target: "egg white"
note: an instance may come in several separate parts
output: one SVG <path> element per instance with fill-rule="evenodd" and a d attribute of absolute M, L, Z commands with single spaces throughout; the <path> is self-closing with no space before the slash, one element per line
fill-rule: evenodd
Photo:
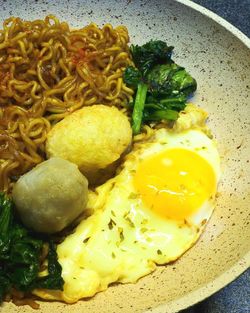
<path fill-rule="evenodd" d="M 182 148 L 189 149 L 206 159 L 213 169 L 218 183 L 220 174 L 220 164 L 219 155 L 215 143 L 202 132 L 198 130 L 189 130 L 178 134 L 169 132 L 165 128 L 156 131 L 153 137 L 148 141 L 137 144 L 135 148 L 127 157 L 118 175 L 96 189 L 94 196 L 88 205 L 95 211 L 90 217 L 80 223 L 73 234 L 69 235 L 57 248 L 59 261 L 62 266 L 62 275 L 65 282 L 64 291 L 35 290 L 36 294 L 46 299 L 57 299 L 72 303 L 82 298 L 92 296 L 99 291 L 105 290 L 111 282 L 129 283 L 135 282 L 141 277 L 153 271 L 157 264 L 164 264 L 175 260 L 194 244 L 199 237 L 214 208 L 214 197 L 206 200 L 196 213 L 184 220 L 177 221 L 163 218 L 146 207 L 136 192 L 133 182 L 134 175 L 140 161 L 167 149 L 174 148 Z"/>

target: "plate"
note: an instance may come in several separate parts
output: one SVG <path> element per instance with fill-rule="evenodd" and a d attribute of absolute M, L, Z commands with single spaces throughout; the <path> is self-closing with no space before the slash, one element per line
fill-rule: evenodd
<path fill-rule="evenodd" d="M 69 306 L 58 302 L 41 302 L 41 312 L 53 312 L 124 313 L 150 312 L 155 313 L 170 313 L 179 311 L 207 297 L 229 283 L 249 267 L 250 259 L 249 191 L 250 177 L 249 155 L 250 137 L 250 125 L 249 121 L 250 111 L 250 40 L 234 27 L 213 13 L 189 1 L 160 0 L 156 1 L 106 1 L 91 0 L 82 2 L 73 0 L 53 1 L 29 1 L 6 1 L 1 3 L 0 22 L 11 15 L 30 20 L 42 18 L 49 14 L 55 15 L 61 20 L 67 21 L 71 27 L 80 27 L 92 22 L 101 25 L 108 22 L 114 25 L 125 24 L 128 28 L 131 42 L 141 44 L 150 39 L 162 39 L 175 46 L 174 60 L 178 63 L 184 65 L 187 69 L 198 81 L 198 88 L 193 101 L 209 112 L 209 125 L 215 135 L 221 156 L 223 172 L 215 211 L 205 231 L 196 245 L 177 261 L 165 266 L 159 266 L 154 273 L 139 280 L 136 284 L 120 285 L 111 285 L 107 291 L 99 293 L 94 297 Z M 28 307 L 17 307 L 6 302 L 1 309 L 1 313 L 34 312 Z"/>

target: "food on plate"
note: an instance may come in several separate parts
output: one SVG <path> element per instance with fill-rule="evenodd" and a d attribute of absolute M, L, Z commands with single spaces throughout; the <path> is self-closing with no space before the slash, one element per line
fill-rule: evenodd
<path fill-rule="evenodd" d="M 179 112 L 179 116 L 178 118 L 173 126 L 173 130 L 176 132 L 180 132 L 187 129 L 194 128 L 198 128 L 204 130 L 205 132 L 209 132 L 208 128 L 206 126 L 206 120 L 208 116 L 207 112 L 206 112 L 200 108 L 191 103 L 188 103 L 183 111 Z"/>
<path fill-rule="evenodd" d="M 55 125 L 47 135 L 46 148 L 47 156 L 52 157 L 54 156 L 63 158 L 78 165 L 79 169 L 88 179 L 91 183 L 97 182 L 96 176 L 101 169 L 110 169 L 113 163 L 118 160 L 123 153 L 127 150 L 131 143 L 132 139 L 132 131 L 127 116 L 120 111 L 115 107 L 111 107 L 99 104 L 83 108 L 66 117 Z M 104 170 L 101 174 L 104 175 Z"/>
<path fill-rule="evenodd" d="M 59 300 L 72 303 L 106 289 L 113 282 L 130 283 L 153 271 L 157 264 L 165 264 L 178 258 L 197 241 L 213 211 L 216 191 L 220 175 L 220 161 L 216 145 L 206 124 L 207 113 L 188 101 L 197 87 L 197 82 L 185 68 L 175 63 L 172 57 L 173 47 L 160 40 L 152 40 L 142 45 L 128 45 L 129 39 L 126 27 L 107 24 L 100 28 L 93 23 L 80 29 L 70 30 L 69 25 L 53 16 L 47 16 L 45 20 L 25 21 L 13 17 L 6 20 L 0 38 L 0 187 L 0 195 L 0 299 L 14 299 L 21 292 L 22 301 L 32 293 L 44 299 Z M 70 230 L 59 232 L 74 221 Z M 83 211 L 87 214 L 77 218 Z"/>
<path fill-rule="evenodd" d="M 18 17 L 10 17 L 4 21 L 3 28 L 0 32 L 0 166 L 0 190 L 11 192 L 12 185 L 19 176 L 25 173 L 45 158 L 44 147 L 50 127 L 76 110 L 83 107 L 99 103 L 122 108 L 132 99 L 133 90 L 126 86 L 122 79 L 123 71 L 127 66 L 132 64 L 128 43 L 129 39 L 127 28 L 123 26 L 113 28 L 109 23 L 100 28 L 96 24 L 92 23 L 80 29 L 70 29 L 66 22 L 60 22 L 55 16 L 49 15 L 43 20 L 25 21 Z"/>
<path fill-rule="evenodd" d="M 41 288 L 61 290 L 63 289 L 64 282 L 61 276 L 62 269 L 57 259 L 56 248 L 52 240 L 48 242 L 40 238 L 23 226 L 16 216 L 12 200 L 1 192 L 0 195 L 0 256 L 0 304 L 4 299 L 6 294 L 12 297 L 14 303 L 21 304 L 29 303 L 32 307 L 37 308 L 37 304 L 31 301 L 23 299 L 26 292 L 30 292 L 35 288 Z M 42 267 L 44 270 L 44 275 L 38 275 Z"/>
<path fill-rule="evenodd" d="M 168 46 L 165 42 L 158 40 L 152 40 L 141 46 L 135 45 L 131 45 L 131 54 L 136 67 L 128 66 L 124 73 L 124 80 L 126 84 L 136 89 L 136 96 L 133 104 L 132 123 L 133 132 L 136 136 L 140 131 L 142 122 L 159 121 L 163 120 L 168 121 L 174 121 L 178 119 L 178 112 L 184 109 L 186 104 L 187 98 L 191 94 L 196 90 L 197 86 L 196 80 L 182 67 L 176 64 L 171 58 L 174 47 Z"/>
<path fill-rule="evenodd" d="M 61 231 L 80 215 L 86 207 L 88 196 L 88 181 L 80 172 L 75 164 L 61 158 L 55 157 L 39 164 L 30 171 L 19 178 L 14 186 L 12 195 L 17 210 L 23 223 L 29 228 L 37 232 L 46 233 L 50 234 Z"/>
<path fill-rule="evenodd" d="M 97 199 L 93 208 L 94 212 L 88 219 L 81 221 L 74 233 L 68 236 L 57 248 L 59 262 L 62 266 L 62 276 L 65 282 L 63 291 L 34 290 L 36 294 L 46 299 L 56 299 L 71 303 L 85 297 L 93 296 L 96 292 L 106 289 L 110 283 L 118 281 L 124 283 L 136 282 L 139 278 L 153 271 L 157 264 L 163 264 L 175 260 L 194 244 L 200 235 L 213 211 L 217 184 L 220 176 L 219 156 L 215 143 L 199 130 L 188 130 L 177 134 L 162 128 L 153 132 L 146 142 L 141 142 L 128 154 L 119 174 L 96 189 Z"/>

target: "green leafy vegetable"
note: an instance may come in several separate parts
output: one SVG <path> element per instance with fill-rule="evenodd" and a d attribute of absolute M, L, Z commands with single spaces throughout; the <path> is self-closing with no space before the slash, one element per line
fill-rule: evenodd
<path fill-rule="evenodd" d="M 155 40 L 155 41 L 152 40 L 147 43 L 141 46 L 135 45 L 131 45 L 130 49 L 132 56 L 134 62 L 136 66 L 142 74 L 145 77 L 155 64 L 160 64 L 168 62 L 172 62 L 171 59 L 172 52 L 174 48 L 175 47 L 169 46 L 164 42 L 159 40 Z"/>
<path fill-rule="evenodd" d="M 148 88 L 146 84 L 142 83 L 139 83 L 135 100 L 133 113 L 132 118 L 132 129 L 134 134 L 138 134 L 140 132 L 141 124 L 142 119 L 143 115 L 144 106 L 146 98 Z"/>
<path fill-rule="evenodd" d="M 186 96 L 182 95 L 178 95 L 180 96 L 173 97 L 169 97 L 163 98 L 165 97 L 159 98 L 155 98 L 151 96 L 148 96 L 147 99 L 147 103 L 145 103 L 145 108 L 148 109 L 152 109 L 156 110 L 161 109 L 166 110 L 164 109 L 174 110 L 178 112 L 184 109 L 186 105 Z"/>
<path fill-rule="evenodd" d="M 173 47 L 168 45 L 164 42 L 159 40 L 151 41 L 142 46 L 132 45 L 130 49 L 134 63 L 136 67 L 129 66 L 125 69 L 123 77 L 126 84 L 137 91 L 136 93 L 133 105 L 132 122 L 133 135 L 139 134 L 142 123 L 154 121 L 167 120 L 175 121 L 178 117 L 178 112 L 184 109 L 186 105 L 187 98 L 196 90 L 197 86 L 196 80 L 182 67 L 178 65 L 171 59 Z"/>
<path fill-rule="evenodd" d="M 142 76 L 140 72 L 135 68 L 131 66 L 128 66 L 125 71 L 124 74 L 124 79 L 127 84 L 132 87 L 137 88 L 138 84 L 141 82 L 142 78 Z"/>
<path fill-rule="evenodd" d="M 47 260 L 48 258 L 48 275 L 44 277 L 39 278 L 35 283 L 34 287 L 36 288 L 55 289 L 62 290 L 62 289 L 64 282 L 61 276 L 62 269 L 58 261 L 57 260 L 57 255 L 55 246 L 53 242 L 51 241 L 49 245 L 50 245 L 50 249 L 48 253 Z"/>
<path fill-rule="evenodd" d="M 147 120 L 152 121 L 166 120 L 170 120 L 175 121 L 178 117 L 178 113 L 177 111 L 166 109 L 168 110 L 157 110 L 151 113 L 150 114 L 147 110 L 144 114 L 144 120 L 147 121 Z"/>
<path fill-rule="evenodd" d="M 150 87 L 150 91 L 153 95 L 160 96 L 174 96 L 183 95 L 187 96 L 191 93 L 195 91 L 197 86 L 196 81 L 192 78 L 190 74 L 186 72 L 184 68 L 174 63 L 169 64 L 161 64 L 155 66 L 149 73 L 147 77 L 147 82 Z"/>
<path fill-rule="evenodd" d="M 11 286 L 11 283 L 8 277 L 5 272 L 1 267 L 0 265 L 0 304 L 3 300 L 4 296 L 9 290 Z"/>
<path fill-rule="evenodd" d="M 0 302 L 2 302 L 4 296 L 9 290 L 12 287 L 24 292 L 30 291 L 36 288 L 58 289 L 62 289 L 64 282 L 61 276 L 62 269 L 57 259 L 56 249 L 52 241 L 49 245 L 49 250 L 47 258 L 48 262 L 48 275 L 44 277 L 39 277 L 40 261 L 43 246 L 45 242 L 27 230 L 17 219 L 14 215 L 13 206 L 12 202 L 4 193 L 0 193 Z"/>

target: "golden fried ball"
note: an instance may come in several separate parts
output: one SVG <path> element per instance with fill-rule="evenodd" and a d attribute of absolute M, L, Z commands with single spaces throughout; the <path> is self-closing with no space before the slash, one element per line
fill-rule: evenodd
<path fill-rule="evenodd" d="M 82 213 L 86 207 L 88 196 L 88 181 L 79 170 L 76 165 L 66 160 L 58 158 L 52 158 L 41 163 L 30 171 L 19 178 L 13 188 L 13 199 L 18 212 L 24 224 L 28 227 L 38 232 L 45 233 L 54 233 L 62 230 L 78 217 Z"/>
<path fill-rule="evenodd" d="M 46 145 L 46 152 L 48 157 L 57 156 L 66 159 L 73 163 L 77 164 L 81 172 L 91 181 L 94 177 L 99 175 L 100 169 L 108 168 L 112 164 L 119 159 L 121 155 L 127 148 L 130 144 L 132 139 L 132 132 L 130 124 L 127 117 L 115 107 L 111 107 L 103 105 L 92 105 L 94 106 L 85 107 L 71 114 L 55 125 L 48 134 Z"/>

